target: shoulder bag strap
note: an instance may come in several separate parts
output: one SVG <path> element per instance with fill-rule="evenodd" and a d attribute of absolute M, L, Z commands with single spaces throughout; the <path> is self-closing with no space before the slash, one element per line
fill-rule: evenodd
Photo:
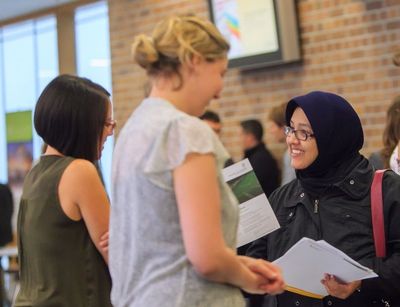
<path fill-rule="evenodd" d="M 383 176 L 386 170 L 376 170 L 371 187 L 371 207 L 372 219 L 373 233 L 375 248 L 376 255 L 378 258 L 382 258 L 386 257 L 386 242 L 384 222 L 383 209 L 383 199 L 382 188 Z"/>

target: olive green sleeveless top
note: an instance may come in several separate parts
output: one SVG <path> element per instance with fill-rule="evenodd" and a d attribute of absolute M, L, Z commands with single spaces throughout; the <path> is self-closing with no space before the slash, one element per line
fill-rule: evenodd
<path fill-rule="evenodd" d="M 58 188 L 61 177 L 68 165 L 72 162 L 73 158 L 48 155 L 50 156 L 42 156 L 39 162 L 30 172 L 25 179 L 18 217 L 18 242 L 21 286 L 15 306 L 94 307 L 111 306 L 110 299 L 111 282 L 107 266 L 100 254 L 93 243 L 83 220 L 75 221 L 66 216 L 61 207 L 58 195 Z"/>

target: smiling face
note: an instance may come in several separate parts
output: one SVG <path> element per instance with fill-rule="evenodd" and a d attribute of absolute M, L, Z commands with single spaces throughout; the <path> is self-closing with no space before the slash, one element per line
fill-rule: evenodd
<path fill-rule="evenodd" d="M 286 140 L 291 158 L 291 163 L 292 167 L 298 170 L 304 169 L 310 166 L 316 159 L 318 155 L 318 149 L 315 137 L 308 137 L 307 140 L 303 141 L 297 139 L 294 133 L 292 133 L 287 136 Z M 290 123 L 290 127 L 296 130 L 303 130 L 310 134 L 313 134 L 313 131 L 311 127 L 310 123 L 302 109 L 298 107 L 295 110 L 292 116 Z"/>

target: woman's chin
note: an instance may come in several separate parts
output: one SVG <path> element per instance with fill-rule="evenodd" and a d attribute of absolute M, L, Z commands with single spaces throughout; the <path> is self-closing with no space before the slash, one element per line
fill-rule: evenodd
<path fill-rule="evenodd" d="M 302 163 L 293 163 L 292 161 L 291 166 L 296 170 L 302 170 L 306 168 L 308 166 L 306 166 Z"/>

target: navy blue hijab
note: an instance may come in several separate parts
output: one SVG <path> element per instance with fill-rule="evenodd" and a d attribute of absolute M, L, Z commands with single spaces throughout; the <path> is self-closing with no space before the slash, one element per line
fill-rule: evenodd
<path fill-rule="evenodd" d="M 299 107 L 304 111 L 311 125 L 316 141 L 319 153 L 315 161 L 305 169 L 301 170 L 296 170 L 296 176 L 300 181 L 305 190 L 315 196 L 322 194 L 332 185 L 341 181 L 344 177 L 348 175 L 355 166 L 364 159 L 359 152 L 363 145 L 364 139 L 363 132 L 360 120 L 357 114 L 350 104 L 344 98 L 332 93 L 318 91 L 314 91 L 302 96 L 295 97 L 288 102 L 286 113 L 286 119 L 287 125 L 290 125 L 291 118 L 296 108 Z"/>

